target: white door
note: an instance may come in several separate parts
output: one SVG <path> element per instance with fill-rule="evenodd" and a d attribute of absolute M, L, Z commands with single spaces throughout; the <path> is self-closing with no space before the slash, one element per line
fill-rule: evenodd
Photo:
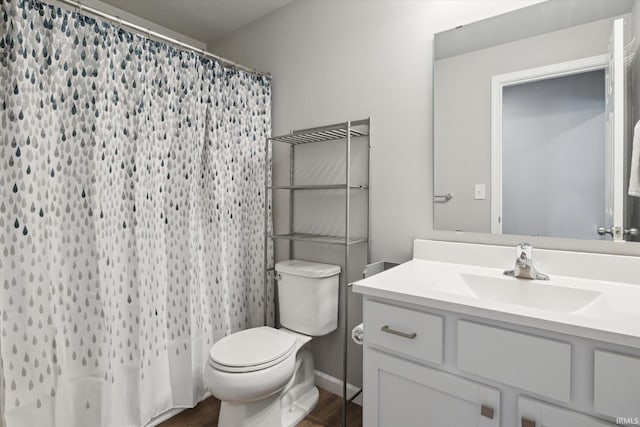
<path fill-rule="evenodd" d="M 364 416 L 363 425 L 370 427 L 423 426 L 434 427 L 458 427 L 462 426 L 495 427 L 500 426 L 500 395 L 499 390 L 476 383 L 396 357 L 385 354 L 369 348 L 365 348 L 364 364 Z"/>
<path fill-rule="evenodd" d="M 625 108 L 624 97 L 626 68 L 624 61 L 624 46 L 623 19 L 617 19 L 614 23 L 609 43 L 608 61 L 605 67 L 605 109 L 606 119 L 605 188 L 605 226 L 612 231 L 614 241 L 623 241 L 624 195 L 623 189 L 624 153 L 624 124 Z"/>
<path fill-rule="evenodd" d="M 518 427 L 610 427 L 613 425 L 602 421 L 582 414 L 557 407 L 535 400 L 520 396 L 518 399 Z"/>

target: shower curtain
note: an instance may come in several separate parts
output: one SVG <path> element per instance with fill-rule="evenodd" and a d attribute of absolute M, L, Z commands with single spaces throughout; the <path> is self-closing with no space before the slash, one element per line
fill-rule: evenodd
<path fill-rule="evenodd" d="M 204 396 L 203 372 L 211 344 L 232 331 L 263 324 L 265 301 L 263 281 L 265 139 L 270 133 L 270 79 L 223 67 L 218 63 L 124 31 L 116 26 L 32 0 L 0 0 L 0 341 L 3 421 L 10 427 L 140 426 L 170 408 L 191 406 Z"/>

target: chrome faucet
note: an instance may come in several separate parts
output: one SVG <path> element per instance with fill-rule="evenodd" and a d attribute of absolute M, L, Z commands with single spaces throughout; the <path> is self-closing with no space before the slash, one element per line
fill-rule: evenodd
<path fill-rule="evenodd" d="M 533 265 L 532 256 L 532 251 L 533 249 L 531 245 L 527 243 L 521 243 L 516 246 L 516 258 L 514 270 L 508 270 L 504 271 L 504 275 L 513 276 L 519 278 L 539 280 L 549 280 L 549 276 L 541 273 L 537 272 Z"/>

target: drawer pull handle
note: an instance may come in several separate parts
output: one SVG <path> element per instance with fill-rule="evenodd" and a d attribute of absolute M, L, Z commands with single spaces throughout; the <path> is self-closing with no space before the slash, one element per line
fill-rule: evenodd
<path fill-rule="evenodd" d="M 494 418 L 494 408 L 487 405 L 481 405 L 481 415 L 487 418 L 492 419 Z"/>
<path fill-rule="evenodd" d="M 387 325 L 385 325 L 380 329 L 384 332 L 399 336 L 405 338 L 409 339 L 413 339 L 418 335 L 414 332 L 415 333 L 406 333 L 392 329 Z"/>
<path fill-rule="evenodd" d="M 523 417 L 521 417 L 521 427 L 536 427 L 536 422 L 533 420 Z"/>

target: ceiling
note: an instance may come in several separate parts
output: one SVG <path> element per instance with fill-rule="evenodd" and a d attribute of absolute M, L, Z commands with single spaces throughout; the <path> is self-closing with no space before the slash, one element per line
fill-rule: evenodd
<path fill-rule="evenodd" d="M 221 38 L 274 11 L 289 4 L 295 0 L 152 0 L 102 0 L 103 2 L 120 9 L 207 44 L 212 45 Z"/>

